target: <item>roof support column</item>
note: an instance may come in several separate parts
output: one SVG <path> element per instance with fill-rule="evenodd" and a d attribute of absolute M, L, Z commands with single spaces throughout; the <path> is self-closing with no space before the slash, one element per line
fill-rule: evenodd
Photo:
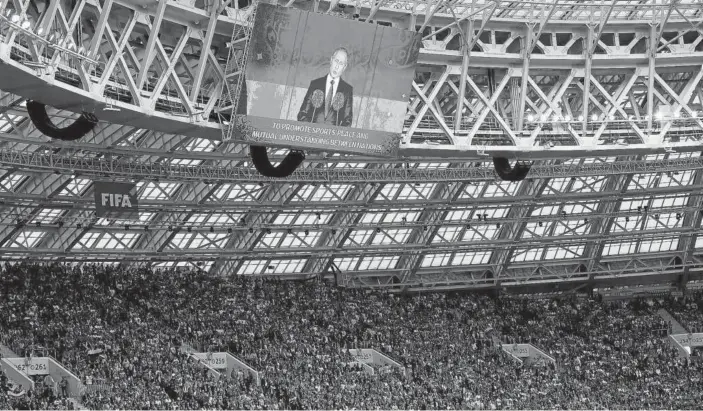
<path fill-rule="evenodd" d="M 652 130 L 653 123 L 654 99 L 654 89 L 655 67 L 655 63 L 657 43 L 656 39 L 657 37 L 657 28 L 655 23 L 651 23 L 650 26 L 648 60 L 648 72 L 647 117 L 647 125 L 648 131 Z"/>
<path fill-rule="evenodd" d="M 583 118 L 582 123 L 582 136 L 584 139 L 587 135 L 587 130 L 589 118 L 590 83 L 590 80 L 592 68 L 592 56 L 593 56 L 591 44 L 593 43 L 594 25 L 590 24 L 589 23 L 586 42 L 587 47 L 584 47 L 585 55 L 584 87 L 583 91 L 582 114 Z"/>

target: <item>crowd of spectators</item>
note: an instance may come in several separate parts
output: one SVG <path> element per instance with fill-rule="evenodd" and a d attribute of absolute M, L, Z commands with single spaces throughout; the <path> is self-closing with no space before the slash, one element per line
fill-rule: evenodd
<path fill-rule="evenodd" d="M 284 281 L 238 276 L 217 279 L 202 272 L 112 267 L 20 264 L 4 266 L 0 274 L 0 339 L 20 356 L 49 353 L 87 385 L 77 400 L 90 409 L 376 409 L 518 409 L 699 408 L 703 395 L 700 390 L 703 362 L 684 360 L 665 340 L 668 326 L 656 314 L 656 310 L 669 302 L 657 299 L 606 303 L 585 297 L 567 296 L 545 300 L 501 298 L 472 293 L 398 295 L 369 290 L 343 289 L 317 280 Z M 260 384 L 247 374 L 224 372 L 218 379 L 183 350 L 188 347 L 201 351 L 228 351 L 260 372 Z M 376 366 L 373 376 L 356 366 L 349 348 L 374 348 L 405 366 L 407 370 Z M 500 349 L 500 343 L 531 343 L 555 359 L 538 364 L 522 363 Z M 0 408 L 12 408 L 4 389 L 0 396 Z M 688 299 L 697 305 L 700 295 Z"/>
<path fill-rule="evenodd" d="M 685 329 L 691 333 L 703 333 L 703 290 L 696 291 L 687 293 L 685 296 L 667 298 L 664 306 Z"/>
<path fill-rule="evenodd" d="M 73 402 L 68 398 L 59 398 L 51 385 L 45 383 L 44 379 L 35 377 L 35 384 L 34 389 L 27 390 L 7 377 L 4 371 L 0 370 L 0 410 L 19 409 L 44 410 L 74 410 Z"/>

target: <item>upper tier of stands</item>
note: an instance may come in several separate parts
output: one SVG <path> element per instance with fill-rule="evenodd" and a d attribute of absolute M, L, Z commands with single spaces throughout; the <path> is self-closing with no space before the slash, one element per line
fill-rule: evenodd
<path fill-rule="evenodd" d="M 20 355 L 48 353 L 85 380 L 103 381 L 110 390 L 89 392 L 79 399 L 85 407 L 97 409 L 212 409 L 337 409 L 341 408 L 388 409 L 445 409 L 449 408 L 528 409 L 698 408 L 703 401 L 701 386 L 703 361 L 681 359 L 664 339 L 669 326 L 655 313 L 662 307 L 669 309 L 687 328 L 701 325 L 700 294 L 687 296 L 687 303 L 669 298 L 608 303 L 572 296 L 545 300 L 497 298 L 472 293 L 396 295 L 364 290 L 341 289 L 315 280 L 300 282 L 256 279 L 246 277 L 214 278 L 196 271 L 160 271 L 91 266 L 80 269 L 61 265 L 44 266 L 24 264 L 4 267 L 0 273 L 0 340 Z M 238 375 L 226 375 L 217 382 L 178 349 L 185 343 L 202 351 L 229 351 L 261 372 L 261 385 Z M 368 375 L 350 366 L 349 348 L 375 348 L 408 367 L 408 377 L 395 370 Z M 495 347 L 496 338 L 506 342 L 532 343 L 556 359 L 556 366 L 523 366 Z M 28 398 L 15 399 L 0 388 L 0 409 L 25 406 Z M 31 400 L 37 408 L 66 407 L 49 396 L 34 395 Z M 90 350 L 103 350 L 92 356 Z"/>

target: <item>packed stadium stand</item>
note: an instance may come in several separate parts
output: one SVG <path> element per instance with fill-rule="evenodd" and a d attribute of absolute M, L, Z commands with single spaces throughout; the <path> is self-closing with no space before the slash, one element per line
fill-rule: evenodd
<path fill-rule="evenodd" d="M 77 398 L 90 409 L 332 409 L 349 408 L 372 409 L 544 409 L 697 408 L 703 399 L 700 387 L 703 361 L 697 356 L 682 360 L 665 338 L 670 327 L 656 315 L 657 309 L 677 307 L 682 300 L 669 297 L 606 302 L 583 295 L 567 295 L 550 299 L 502 298 L 463 292 L 399 295 L 367 290 L 344 290 L 317 280 L 299 281 L 262 280 L 238 276 L 220 279 L 198 271 L 154 271 L 147 269 L 115 269 L 98 266 L 73 267 L 25 265 L 6 266 L 2 273 L 2 340 L 16 353 L 28 357 L 32 350 L 46 350 L 85 380 L 100 379 L 106 386 Z M 209 346 L 213 351 L 228 350 L 263 372 L 260 385 L 240 374 L 215 379 L 179 349 L 185 344 Z M 347 365 L 352 360 L 345 348 L 373 347 L 404 363 L 408 373 L 388 369 L 371 376 Z M 555 358 L 557 363 L 520 364 L 508 356 L 493 340 L 494 333 L 504 342 L 521 341 L 537 345 Z M 55 403 L 39 390 L 32 399 L 42 408 Z M 13 405 L 11 397 L 4 396 L 2 405 Z M 700 302 L 700 294 L 687 301 Z"/>
<path fill-rule="evenodd" d="M 0 0 L 0 409 L 700 409 L 703 402 L 703 73 L 703 2 L 693 0 Z"/>

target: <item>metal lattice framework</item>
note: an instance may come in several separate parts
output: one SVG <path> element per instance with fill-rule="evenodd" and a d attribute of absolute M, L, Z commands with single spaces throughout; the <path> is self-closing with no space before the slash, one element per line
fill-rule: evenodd
<path fill-rule="evenodd" d="M 262 178 L 250 165 L 245 145 L 221 141 L 222 108 L 235 97 L 223 92 L 233 63 L 239 60 L 247 35 L 236 35 L 251 9 L 241 2 L 198 0 L 143 2 L 128 0 L 0 0 L 0 138 L 0 251 L 6 260 L 24 257 L 162 265 L 196 265 L 217 274 L 290 275 L 336 274 L 340 283 L 350 286 L 446 288 L 545 284 L 685 281 L 701 273 L 703 241 L 698 239 L 703 215 L 701 139 L 703 132 L 703 5 L 698 1 L 539 1 L 287 2 L 289 6 L 333 12 L 420 30 L 425 38 L 408 108 L 400 160 L 309 153 L 307 163 L 286 180 Z M 94 217 L 92 179 L 107 177 L 139 183 L 141 221 L 106 220 Z M 49 113 L 58 126 L 72 122 L 80 111 L 92 112 L 102 120 L 92 133 L 77 142 L 51 141 L 34 128 L 23 105 L 28 97 L 58 107 Z M 537 159 L 526 181 L 509 183 L 497 179 L 489 155 Z"/>

